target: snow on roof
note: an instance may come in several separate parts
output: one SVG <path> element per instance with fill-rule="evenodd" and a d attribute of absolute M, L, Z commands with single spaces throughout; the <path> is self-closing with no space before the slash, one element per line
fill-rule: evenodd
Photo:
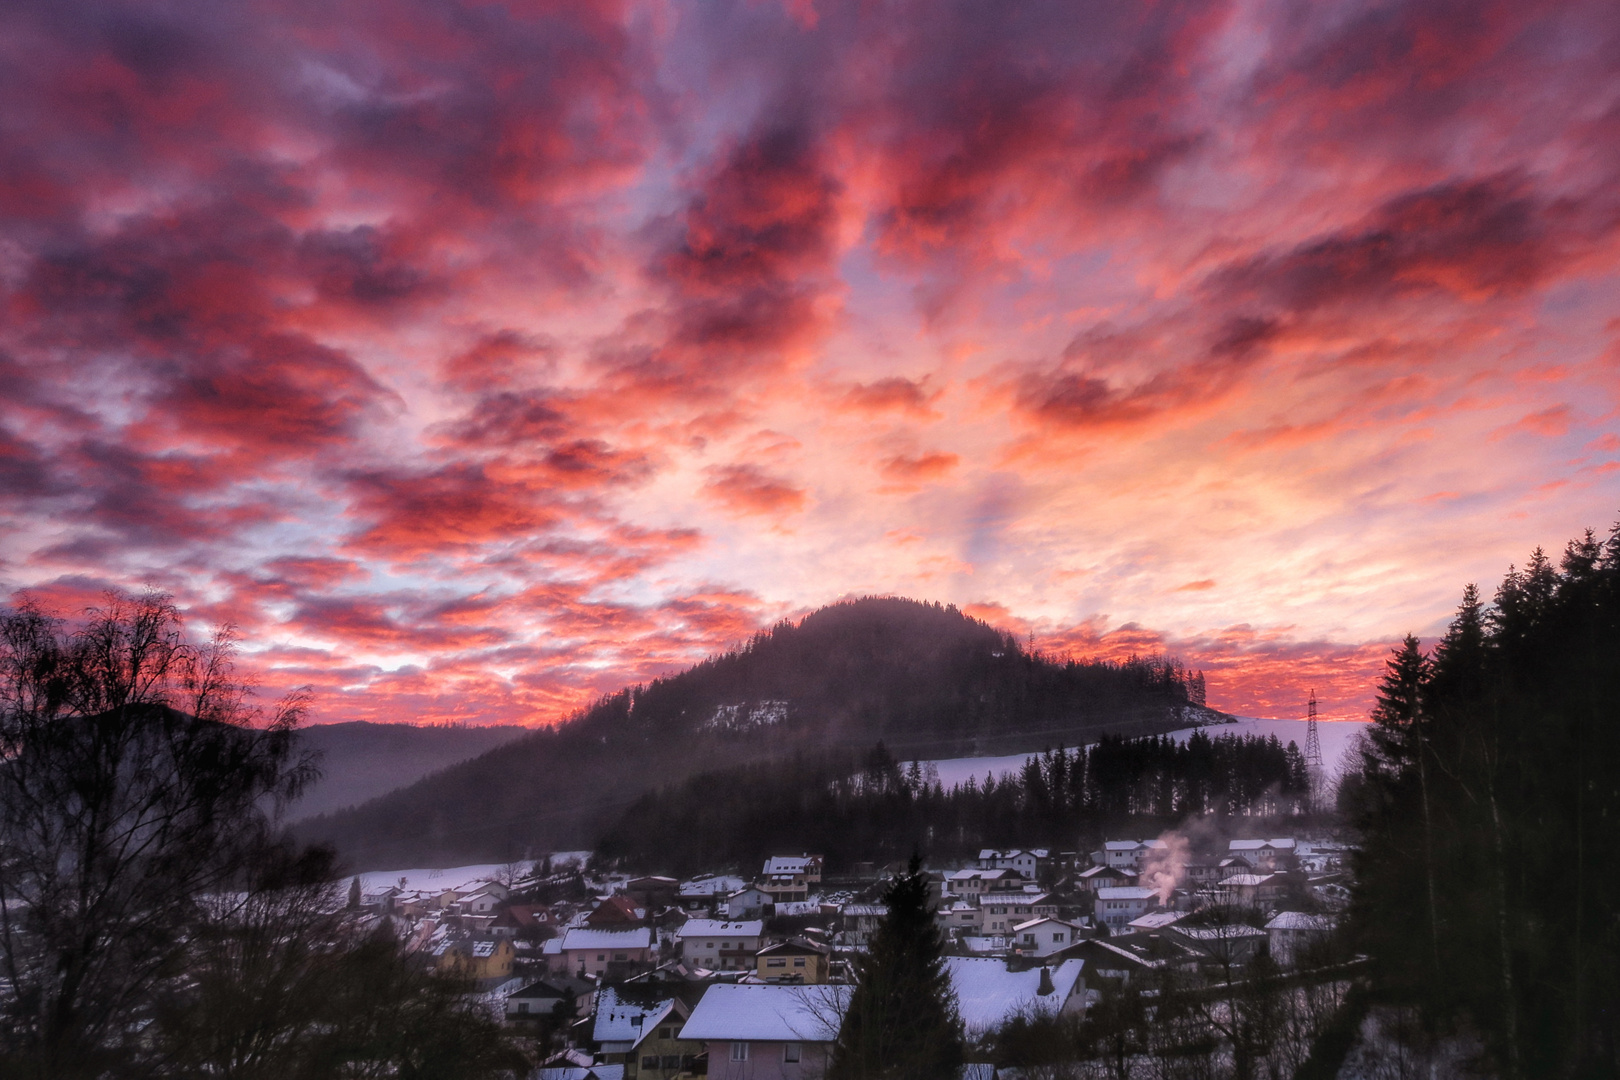
<path fill-rule="evenodd" d="M 1149 913 L 1129 922 L 1128 926 L 1141 930 L 1148 930 L 1161 929 L 1178 921 L 1186 916 L 1187 912 L 1167 911 Z"/>
<path fill-rule="evenodd" d="M 717 984 L 709 986 L 679 1034 L 682 1040 L 791 1042 L 833 1042 L 853 988 L 848 986 L 820 985 L 773 985 Z"/>
<path fill-rule="evenodd" d="M 693 939 L 701 937 L 760 937 L 764 933 L 762 920 L 737 921 L 725 921 L 706 919 L 690 919 L 676 931 L 676 939 Z"/>
<path fill-rule="evenodd" d="M 606 987 L 599 996 L 593 1024 L 593 1040 L 600 1043 L 618 1042 L 636 1045 L 675 1008 L 675 998 L 644 1004 L 638 1004 L 621 1001 L 613 987 Z"/>
<path fill-rule="evenodd" d="M 806 916 L 820 914 L 820 902 L 816 900 L 778 902 L 775 906 L 776 915 L 783 917 Z"/>
<path fill-rule="evenodd" d="M 1159 896 L 1160 889 L 1140 886 L 1121 886 L 1119 887 L 1105 887 L 1097 889 L 1097 896 L 1104 900 L 1143 900 Z"/>
<path fill-rule="evenodd" d="M 1279 838 L 1277 839 L 1264 839 L 1232 840 L 1229 844 L 1229 851 L 1255 851 L 1268 847 L 1278 850 L 1293 850 L 1296 842 L 1291 838 Z"/>
<path fill-rule="evenodd" d="M 883 916 L 887 914 L 887 906 L 880 904 L 845 904 L 841 910 L 841 915 L 858 917 L 867 916 Z"/>
<path fill-rule="evenodd" d="M 1209 942 L 1251 937 L 1265 936 L 1266 932 L 1260 929 L 1240 924 L 1210 927 L 1197 927 L 1182 925 L 1177 925 L 1173 928 L 1175 932 L 1192 940 Z"/>
<path fill-rule="evenodd" d="M 589 1066 L 571 1066 L 537 1069 L 532 1076 L 537 1080 L 623 1080 L 625 1064 L 604 1065 L 600 1064 Z"/>
<path fill-rule="evenodd" d="M 1102 874 L 1118 876 L 1125 876 L 1125 872 L 1117 868 L 1105 866 L 1095 866 L 1082 871 L 1079 876 L 1083 878 L 1088 878 Z"/>
<path fill-rule="evenodd" d="M 1134 851 L 1142 846 L 1141 841 L 1128 840 L 1123 841 L 1106 841 L 1104 845 L 1104 849 L 1110 851 Z"/>
<path fill-rule="evenodd" d="M 1048 917 L 1041 917 L 1023 922 L 1014 926 L 1012 931 L 1017 932 L 1032 928 L 1044 923 L 1050 923 L 1074 929 L 1078 928 L 1074 924 L 1061 920 Z"/>
<path fill-rule="evenodd" d="M 1236 874 L 1223 879 L 1218 883 L 1223 887 L 1258 886 L 1271 881 L 1278 875 L 1270 874 Z"/>
<path fill-rule="evenodd" d="M 678 889 L 682 895 L 693 896 L 708 896 L 729 894 L 745 887 L 747 883 L 743 878 L 722 875 L 692 880 L 681 884 Z"/>
<path fill-rule="evenodd" d="M 497 942 L 492 941 L 476 941 L 472 943 L 472 956 L 475 958 L 487 958 L 493 955 L 495 951 Z"/>
<path fill-rule="evenodd" d="M 562 939 L 553 937 L 547 940 L 542 943 L 542 955 L 560 955 L 562 951 Z"/>
<path fill-rule="evenodd" d="M 1046 995 L 1038 994 L 1042 968 L 1036 967 L 1017 972 L 1009 971 L 1006 962 L 1000 958 L 946 957 L 945 963 L 965 1026 L 970 1037 L 999 1027 L 1016 1015 L 1034 1013 L 1054 1016 L 1069 999 L 1083 970 L 1084 962 L 1077 959 L 1065 960 L 1049 971 L 1054 990 Z"/>
<path fill-rule="evenodd" d="M 1286 911 L 1277 913 L 1266 925 L 1266 929 L 1327 932 L 1335 926 L 1335 920 L 1329 915 Z"/>
<path fill-rule="evenodd" d="M 648 928 L 643 927 L 625 930 L 598 930 L 578 928 L 568 930 L 562 940 L 561 950 L 618 949 L 644 949 L 652 946 L 652 931 Z"/>
<path fill-rule="evenodd" d="M 1030 905 L 1042 903 L 1049 899 L 1049 894 L 1038 890 L 1022 889 L 1017 891 L 1007 892 L 986 892 L 981 898 L 981 904 L 1021 904 Z"/>
<path fill-rule="evenodd" d="M 816 859 L 806 856 L 793 857 L 777 856 L 768 859 L 764 865 L 763 873 L 767 875 L 785 875 L 801 874 L 805 872 Z"/>

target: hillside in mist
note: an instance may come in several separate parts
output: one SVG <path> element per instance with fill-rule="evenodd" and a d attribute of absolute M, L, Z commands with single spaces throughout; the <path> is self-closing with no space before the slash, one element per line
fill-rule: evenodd
<path fill-rule="evenodd" d="M 353 809 L 314 818 L 299 829 L 309 839 L 329 841 L 360 868 L 519 858 L 530 850 L 591 845 L 608 822 L 643 794 L 718 767 L 841 748 L 867 749 L 880 740 L 901 757 L 941 757 L 1012 752 L 1095 740 L 1102 733 L 1149 734 L 1174 730 L 1209 714 L 1202 706 L 1202 679 L 1170 661 L 1076 662 L 1031 654 L 1010 636 L 951 607 L 900 599 L 867 599 L 836 604 L 757 635 L 747 645 L 678 674 L 611 694 L 566 724 L 532 733 Z"/>

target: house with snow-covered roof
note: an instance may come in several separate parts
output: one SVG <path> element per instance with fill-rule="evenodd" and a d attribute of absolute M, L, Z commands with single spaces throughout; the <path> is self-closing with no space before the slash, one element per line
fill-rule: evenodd
<path fill-rule="evenodd" d="M 764 925 L 762 919 L 733 921 L 705 919 L 690 919 L 675 932 L 682 961 L 690 967 L 699 967 L 719 971 L 747 970 L 754 967 L 754 955 L 764 943 Z"/>
<path fill-rule="evenodd" d="M 691 1068 L 694 1059 L 702 1050 L 701 1044 L 680 1038 L 680 1030 L 690 1013 L 688 1006 L 677 996 L 644 999 L 628 995 L 617 987 L 606 987 L 599 992 L 592 1020 L 592 1040 L 599 1045 L 605 1063 L 624 1065 L 627 1080 L 669 1076 Z"/>
<path fill-rule="evenodd" d="M 1042 917 L 1021 923 L 1013 927 L 1009 935 L 1014 951 L 1023 956 L 1045 957 L 1064 950 L 1081 939 L 1082 933 L 1079 926 L 1056 918 Z"/>
<path fill-rule="evenodd" d="M 683 1040 L 702 1042 L 707 1046 L 709 1075 L 734 1080 L 812 1080 L 823 1076 L 853 989 L 848 986 L 814 985 L 809 986 L 718 984 L 709 986 L 679 1034 Z"/>
<path fill-rule="evenodd" d="M 1026 880 L 1034 880 L 1049 867 L 1051 854 L 1049 849 L 981 849 L 978 854 L 978 865 L 980 869 L 1010 869 Z"/>
<path fill-rule="evenodd" d="M 1266 925 L 1271 956 L 1281 965 L 1292 966 L 1299 960 L 1301 952 L 1328 939 L 1334 931 L 1337 921 L 1333 915 L 1292 911 L 1278 912 Z"/>
<path fill-rule="evenodd" d="M 987 893 L 980 898 L 981 926 L 986 933 L 1010 933 L 1015 925 L 1036 918 L 1057 916 L 1057 905 L 1049 894 L 1038 890 L 1019 890 L 1019 891 Z"/>
<path fill-rule="evenodd" d="M 1270 871 L 1293 864 L 1296 854 L 1296 841 L 1292 838 L 1235 839 L 1229 842 L 1229 855 L 1237 856 L 1245 859 L 1257 870 Z"/>
<path fill-rule="evenodd" d="M 959 1011 L 970 1040 L 996 1030 L 1015 1017 L 1077 1015 L 1085 1010 L 1084 961 L 1077 959 L 1067 959 L 1053 966 L 1036 966 L 1017 970 L 1004 959 L 988 957 L 946 957 L 944 963 L 957 999 Z"/>
<path fill-rule="evenodd" d="M 626 972 L 636 967 L 650 964 L 653 957 L 653 934 L 649 928 L 641 927 L 624 930 L 599 930 L 581 927 L 567 930 L 561 939 L 556 951 L 561 972 L 565 974 L 601 975 Z"/>
<path fill-rule="evenodd" d="M 1148 912 L 1159 907 L 1160 889 L 1140 886 L 1103 887 L 1097 890 L 1094 911 L 1094 920 L 1115 931 Z"/>

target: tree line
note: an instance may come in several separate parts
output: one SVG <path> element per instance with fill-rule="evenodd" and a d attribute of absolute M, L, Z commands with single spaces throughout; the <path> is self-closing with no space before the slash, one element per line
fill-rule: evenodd
<path fill-rule="evenodd" d="M 1503 1076 L 1614 1076 L 1620 1072 L 1620 902 L 1614 869 L 1620 862 L 1620 553 L 1620 527 L 1602 542 L 1590 531 L 1567 545 L 1557 565 L 1538 548 L 1523 569 L 1511 568 L 1488 602 L 1469 584 L 1445 636 L 1428 651 L 1409 635 L 1388 662 L 1359 768 L 1342 786 L 1340 802 L 1358 830 L 1353 915 L 1358 944 L 1377 961 L 1376 991 L 1391 1008 L 1409 1009 L 1425 1032 L 1466 1030 L 1483 1041 L 1489 1070 Z"/>
<path fill-rule="evenodd" d="M 1097 845 L 1111 829 L 1155 830 L 1195 814 L 1270 820 L 1298 815 L 1307 808 L 1309 785 L 1304 759 L 1296 744 L 1283 745 L 1273 736 L 1199 731 L 1182 743 L 1163 735 L 1135 739 L 1108 735 L 1091 747 L 1051 749 L 1029 758 L 1019 772 L 971 779 L 947 789 L 917 761 L 903 766 L 881 742 L 864 755 L 838 749 L 708 773 L 639 798 L 602 836 L 598 853 L 637 868 L 687 873 L 726 865 L 749 866 L 782 849 L 822 852 L 834 870 L 865 860 L 884 862 L 902 858 L 916 846 L 941 859 L 968 857 L 983 847 Z"/>

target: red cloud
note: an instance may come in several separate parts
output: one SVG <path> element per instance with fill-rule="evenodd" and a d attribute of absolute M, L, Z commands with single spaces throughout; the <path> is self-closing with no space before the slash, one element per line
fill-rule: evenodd
<path fill-rule="evenodd" d="M 710 479 L 702 488 L 704 493 L 734 513 L 775 516 L 802 510 L 806 502 L 807 492 L 781 478 L 772 476 L 755 466 L 743 464 L 711 467 L 708 471 Z"/>

